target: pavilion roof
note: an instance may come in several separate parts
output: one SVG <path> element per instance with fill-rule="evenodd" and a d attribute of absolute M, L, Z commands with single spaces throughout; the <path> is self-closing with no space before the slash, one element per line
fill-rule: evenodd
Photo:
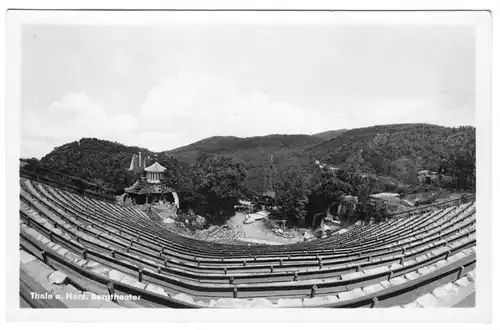
<path fill-rule="evenodd" d="M 167 169 L 161 165 L 157 162 L 154 163 L 154 164 L 146 168 L 145 167 L 145 171 L 150 172 L 163 172 Z"/>
<path fill-rule="evenodd" d="M 141 179 L 141 180 L 136 181 L 131 187 L 125 188 L 125 191 L 131 194 L 142 195 L 155 194 L 166 193 L 170 193 L 174 191 L 172 188 L 164 185 L 148 183 L 145 179 Z"/>

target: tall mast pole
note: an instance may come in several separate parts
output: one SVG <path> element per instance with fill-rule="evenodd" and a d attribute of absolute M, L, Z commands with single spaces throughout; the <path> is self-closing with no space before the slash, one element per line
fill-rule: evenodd
<path fill-rule="evenodd" d="M 274 191 L 274 173 L 273 158 L 273 154 L 271 154 L 270 159 L 270 182 L 269 191 Z"/>

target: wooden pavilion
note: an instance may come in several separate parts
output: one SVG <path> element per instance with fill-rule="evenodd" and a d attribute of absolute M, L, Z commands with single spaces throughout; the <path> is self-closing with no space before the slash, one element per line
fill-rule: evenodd
<path fill-rule="evenodd" d="M 140 204 L 153 203 L 161 201 L 174 203 L 178 208 L 179 204 L 179 200 L 175 191 L 170 187 L 166 186 L 163 182 L 163 175 L 166 169 L 156 161 L 154 164 L 144 169 L 146 176 L 142 177 L 131 186 L 132 187 L 125 188 L 125 200 L 129 198 L 133 201 L 134 204 Z"/>

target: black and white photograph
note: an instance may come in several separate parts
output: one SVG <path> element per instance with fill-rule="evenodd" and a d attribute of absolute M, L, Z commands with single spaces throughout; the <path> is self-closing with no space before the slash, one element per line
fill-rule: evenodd
<path fill-rule="evenodd" d="M 460 314 L 457 320 L 475 319 L 479 309 L 490 311 L 490 272 L 480 258 L 490 256 L 490 103 L 491 17 L 489 12 L 323 11 L 310 12 L 166 11 L 49 11 L 12 10 L 7 13 L 7 37 L 15 47 L 9 50 L 12 66 L 7 84 L 12 112 L 7 116 L 8 154 L 15 164 L 8 169 L 8 208 L 12 209 L 7 230 L 10 258 L 14 259 L 11 306 L 20 316 L 32 309 L 58 310 L 105 309 L 320 309 L 326 311 L 353 309 L 378 312 L 439 311 Z"/>

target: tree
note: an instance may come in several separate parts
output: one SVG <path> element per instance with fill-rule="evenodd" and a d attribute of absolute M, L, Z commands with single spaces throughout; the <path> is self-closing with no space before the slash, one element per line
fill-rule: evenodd
<path fill-rule="evenodd" d="M 359 203 L 357 207 L 356 211 L 360 216 L 362 220 L 368 220 L 372 218 L 376 221 L 379 222 L 386 218 L 390 216 L 390 208 L 386 201 L 379 199 L 369 199 L 363 203 Z"/>
<path fill-rule="evenodd" d="M 358 198 L 355 196 L 347 195 L 341 197 L 339 206 L 338 207 L 338 215 L 341 221 L 341 226 L 349 225 L 358 203 Z"/>
<path fill-rule="evenodd" d="M 348 184 L 338 179 L 334 171 L 327 169 L 322 169 L 316 168 L 314 171 L 311 184 L 311 192 L 309 196 L 309 201 L 308 210 L 309 214 L 324 213 L 329 215 L 333 209 L 336 213 L 340 197 L 352 191 L 352 187 Z M 315 219 L 312 219 L 312 226 L 316 226 Z"/>
<path fill-rule="evenodd" d="M 304 225 L 307 213 L 306 207 L 309 201 L 308 196 L 310 193 L 308 178 L 303 169 L 295 165 L 290 165 L 281 173 L 280 178 L 276 185 L 277 194 L 276 205 L 281 212 L 281 216 L 294 224 Z"/>
<path fill-rule="evenodd" d="M 246 171 L 243 164 L 234 161 L 230 158 L 221 156 L 203 154 L 198 157 L 193 169 L 194 175 L 194 202 L 197 213 L 202 214 L 210 221 L 218 222 L 226 219 L 234 214 L 234 206 L 245 191 L 244 181 L 246 176 Z"/>
<path fill-rule="evenodd" d="M 458 151 L 450 156 L 447 162 L 448 168 L 448 172 L 452 174 L 455 184 L 455 189 L 470 189 L 475 190 L 476 178 L 476 160 L 475 137 L 471 137 L 460 147 Z"/>

